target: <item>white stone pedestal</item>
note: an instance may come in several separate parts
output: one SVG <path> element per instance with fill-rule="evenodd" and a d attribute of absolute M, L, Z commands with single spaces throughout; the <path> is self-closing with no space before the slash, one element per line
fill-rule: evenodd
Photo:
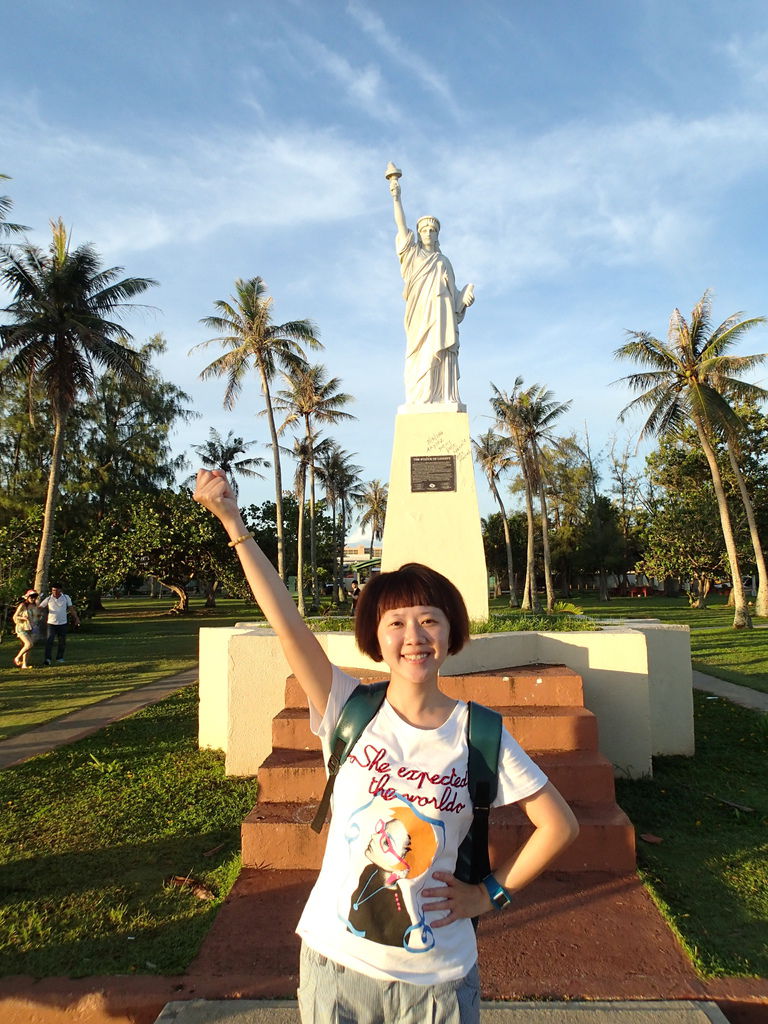
<path fill-rule="evenodd" d="M 382 546 L 382 571 L 391 571 L 410 561 L 421 562 L 441 572 L 458 587 L 466 603 L 470 619 L 478 622 L 488 618 L 488 584 L 473 466 L 468 417 L 465 412 L 431 412 L 399 413 L 396 418 L 386 517 Z M 453 473 L 454 489 L 440 489 Z"/>

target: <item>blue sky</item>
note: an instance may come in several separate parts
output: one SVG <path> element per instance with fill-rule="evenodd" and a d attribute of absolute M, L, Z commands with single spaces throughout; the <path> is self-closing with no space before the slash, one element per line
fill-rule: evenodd
<path fill-rule="evenodd" d="M 768 313 L 768 217 L 768 6 L 758 0 L 621 0 L 456 2 L 292 0 L 132 0 L 0 0 L 4 58 L 0 63 L 0 171 L 13 177 L 2 189 L 14 198 L 13 219 L 32 226 L 31 239 L 46 243 L 50 218 L 62 216 L 78 242 L 92 241 L 107 263 L 161 282 L 148 298 L 158 311 L 129 319 L 127 326 L 138 340 L 163 331 L 170 349 L 161 370 L 189 393 L 202 416 L 175 438 L 179 451 L 205 439 L 211 426 L 265 442 L 267 433 L 255 378 L 232 414 L 221 409 L 222 382 L 199 382 L 198 373 L 216 351 L 187 352 L 210 334 L 199 322 L 241 277 L 263 276 L 273 297 L 276 321 L 308 317 L 318 323 L 326 349 L 319 357 L 355 396 L 356 422 L 332 432 L 364 468 L 364 479 L 387 479 L 395 411 L 403 399 L 403 313 L 391 205 L 383 170 L 390 159 L 403 169 L 403 203 L 410 224 L 427 212 L 442 220 L 441 243 L 461 282 L 474 281 L 477 298 L 462 327 L 461 388 L 475 436 L 489 427 L 489 380 L 507 390 L 517 376 L 549 386 L 560 401 L 574 400 L 562 430 L 590 433 L 593 451 L 632 434 L 615 420 L 629 395 L 609 383 L 630 370 L 611 358 L 629 328 L 663 333 L 675 305 L 687 314 L 706 288 L 712 288 L 717 322 L 733 312 Z M 241 486 L 244 500 L 265 501 L 271 494 L 270 480 Z M 744 351 L 767 350 L 765 328 L 753 332 Z M 479 480 L 481 511 L 493 511 L 490 494 Z"/>

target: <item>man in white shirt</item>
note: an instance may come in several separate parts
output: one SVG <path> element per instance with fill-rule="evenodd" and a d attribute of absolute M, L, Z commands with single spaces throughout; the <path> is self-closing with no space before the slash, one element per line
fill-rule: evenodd
<path fill-rule="evenodd" d="M 77 611 L 70 597 L 64 593 L 58 585 L 52 585 L 50 595 L 39 602 L 38 608 L 47 610 L 47 630 L 45 652 L 45 666 L 51 666 L 54 639 L 57 639 L 57 652 L 56 661 L 61 665 L 64 661 L 68 615 L 72 618 L 74 624 L 79 626 L 80 622 Z"/>

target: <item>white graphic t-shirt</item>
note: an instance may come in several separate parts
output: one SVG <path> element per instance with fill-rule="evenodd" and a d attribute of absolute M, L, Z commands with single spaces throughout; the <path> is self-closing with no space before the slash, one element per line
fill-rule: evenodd
<path fill-rule="evenodd" d="M 423 890 L 441 884 L 432 878 L 434 871 L 454 872 L 459 846 L 471 825 L 473 814 L 467 786 L 467 703 L 459 701 L 447 721 L 437 729 L 419 729 L 405 722 L 385 699 L 379 712 L 367 726 L 336 778 L 327 843 L 321 871 L 296 929 L 308 946 L 338 963 L 375 978 L 431 985 L 461 978 L 473 967 L 477 957 L 475 934 L 469 918 L 433 930 L 431 921 L 446 916 L 446 911 L 425 911 Z M 502 731 L 496 807 L 518 801 L 539 792 L 548 779 L 506 730 Z M 323 719 L 310 704 L 311 728 L 320 737 L 326 764 L 333 732 L 343 707 L 359 681 L 334 667 L 332 689 Z"/>

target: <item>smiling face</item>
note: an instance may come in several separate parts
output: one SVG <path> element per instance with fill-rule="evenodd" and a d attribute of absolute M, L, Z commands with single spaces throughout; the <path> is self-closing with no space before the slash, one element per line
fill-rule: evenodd
<path fill-rule="evenodd" d="M 377 637 L 383 658 L 393 675 L 414 683 L 436 682 L 439 669 L 448 655 L 450 631 L 450 625 L 446 615 L 438 606 L 418 605 L 404 608 L 391 609 L 383 612 L 377 630 Z"/>

